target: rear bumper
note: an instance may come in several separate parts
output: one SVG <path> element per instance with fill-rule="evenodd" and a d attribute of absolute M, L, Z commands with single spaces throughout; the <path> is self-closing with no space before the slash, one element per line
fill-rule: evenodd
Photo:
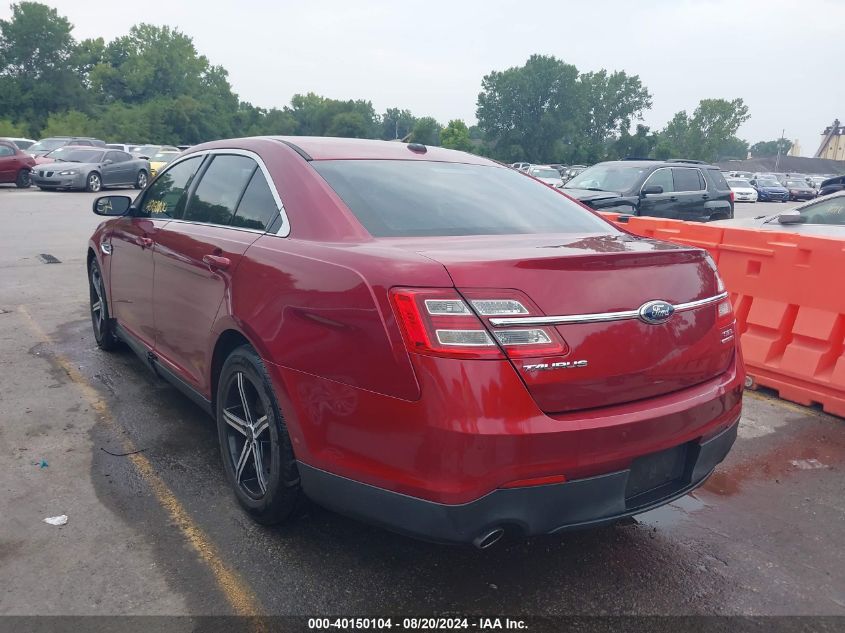
<path fill-rule="evenodd" d="M 299 468 L 303 489 L 309 498 L 330 509 L 397 532 L 431 541 L 469 543 L 497 528 L 515 529 L 525 535 L 545 534 L 606 524 L 669 503 L 701 485 L 728 453 L 737 436 L 738 419 L 728 427 L 706 441 L 689 442 L 685 467 L 681 476 L 651 491 L 626 499 L 630 469 L 561 483 L 521 488 L 498 489 L 467 503 L 453 505 L 439 503 L 395 492 L 356 481 L 300 463 Z"/>

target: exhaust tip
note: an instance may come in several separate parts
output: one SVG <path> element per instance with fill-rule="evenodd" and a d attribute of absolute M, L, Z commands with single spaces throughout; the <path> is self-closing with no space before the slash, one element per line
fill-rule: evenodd
<path fill-rule="evenodd" d="M 497 527 L 476 537 L 473 541 L 473 545 L 478 549 L 483 550 L 491 547 L 497 543 L 504 535 L 505 531 L 502 527 Z"/>

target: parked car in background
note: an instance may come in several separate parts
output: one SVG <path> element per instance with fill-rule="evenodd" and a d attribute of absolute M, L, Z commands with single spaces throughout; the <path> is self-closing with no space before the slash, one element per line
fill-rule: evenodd
<path fill-rule="evenodd" d="M 149 160 L 133 158 L 130 154 L 117 150 L 77 147 L 63 155 L 57 162 L 39 165 L 32 173 L 32 183 L 44 190 L 48 189 L 83 190 L 96 192 L 105 187 L 132 186 L 142 190 L 148 183 L 150 171 Z"/>
<path fill-rule="evenodd" d="M 801 234 L 845 238 L 845 191 L 839 191 L 823 198 L 818 198 L 799 206 L 781 213 L 765 216 L 758 216 L 752 219 L 743 219 L 731 220 L 715 223 L 719 225 L 752 228 L 762 230 L 782 231 Z"/>
<path fill-rule="evenodd" d="M 845 190 L 845 176 L 836 176 L 838 177 L 829 178 L 821 182 L 818 192 L 818 196 L 825 196 L 836 192 Z"/>
<path fill-rule="evenodd" d="M 790 198 L 789 190 L 784 187 L 780 182 L 773 177 L 761 176 L 756 176 L 750 182 L 758 192 L 758 201 L 776 201 L 787 202 Z"/>
<path fill-rule="evenodd" d="M 531 163 L 525 162 L 517 162 L 511 164 L 511 168 L 516 170 L 525 172 L 531 167 Z"/>
<path fill-rule="evenodd" d="M 19 149 L 23 150 L 27 150 L 31 146 L 37 142 L 32 139 L 13 137 L 4 137 L 0 139 L 0 140 L 5 141 L 11 142 L 16 145 Z"/>
<path fill-rule="evenodd" d="M 533 177 L 550 186 L 558 188 L 563 186 L 563 180 L 558 170 L 549 165 L 532 165 L 528 170 L 528 174 Z"/>
<path fill-rule="evenodd" d="M 564 175 L 564 180 L 567 181 L 571 179 L 575 176 L 583 172 L 588 167 L 583 165 L 573 165 L 569 166 Z"/>
<path fill-rule="evenodd" d="M 821 184 L 826 178 L 822 176 L 807 176 L 805 179 L 807 183 L 815 189 L 818 190 Z"/>
<path fill-rule="evenodd" d="M 789 191 L 789 199 L 795 201 L 810 200 L 816 197 L 816 190 L 802 178 L 788 178 L 783 182 L 783 186 Z"/>
<path fill-rule="evenodd" d="M 731 190 L 734 194 L 734 200 L 737 202 L 757 202 L 758 198 L 757 190 L 754 188 L 748 180 L 736 178 L 728 178 L 726 181 Z"/>
<path fill-rule="evenodd" d="M 30 186 L 30 176 L 32 168 L 35 166 L 35 161 L 30 155 L 19 148 L 15 143 L 5 140 L 0 140 L 0 183 L 13 183 L 19 188 L 26 188 Z"/>
<path fill-rule="evenodd" d="M 701 485 L 733 446 L 741 413 L 744 373 L 730 300 L 712 259 L 701 249 L 631 236 L 541 183 L 486 158 L 436 147 L 358 139 L 282 137 L 228 140 L 198 145 L 175 160 L 135 200 L 114 194 L 95 201 L 94 212 L 111 217 L 99 225 L 88 244 L 90 314 L 97 344 L 108 351 L 122 341 L 215 418 L 225 473 L 243 510 L 263 525 L 288 520 L 303 495 L 334 510 L 426 540 L 491 546 L 506 532 L 527 536 L 608 523 L 670 502 Z"/>
<path fill-rule="evenodd" d="M 84 137 L 63 136 L 61 137 L 51 137 L 40 140 L 27 148 L 27 152 L 34 156 L 38 156 L 43 155 L 51 151 L 67 145 L 72 145 L 94 147 L 105 147 L 104 141 L 88 137 Z"/>
<path fill-rule="evenodd" d="M 599 163 L 587 169 L 566 183 L 562 191 L 594 209 L 612 211 L 627 214 L 662 217 L 696 221 L 706 221 L 732 218 L 734 211 L 734 195 L 718 168 L 696 161 L 672 160 L 668 161 L 646 160 L 624 160 Z"/>
<path fill-rule="evenodd" d="M 753 179 L 754 175 L 753 173 L 745 171 L 732 171 L 728 173 L 730 173 L 730 177 L 740 179 L 749 180 Z"/>
<path fill-rule="evenodd" d="M 131 153 L 134 157 L 150 159 L 157 153 L 165 151 L 179 151 L 178 147 L 166 145 L 145 145 L 138 147 Z"/>
<path fill-rule="evenodd" d="M 49 164 L 59 162 L 70 153 L 78 149 L 90 149 L 90 146 L 66 145 L 34 158 L 36 165 Z"/>
<path fill-rule="evenodd" d="M 150 158 L 150 177 L 154 178 L 162 168 L 174 160 L 181 152 L 177 151 L 167 150 L 165 151 L 160 151 Z"/>
<path fill-rule="evenodd" d="M 142 146 L 138 144 L 124 144 L 110 143 L 106 144 L 106 148 L 110 149 L 114 149 L 126 152 L 130 154 Z"/>

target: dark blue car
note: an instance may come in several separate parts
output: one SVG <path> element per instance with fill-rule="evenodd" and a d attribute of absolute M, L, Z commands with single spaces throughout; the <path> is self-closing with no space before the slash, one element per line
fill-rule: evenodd
<path fill-rule="evenodd" d="M 776 180 L 772 179 L 764 179 L 751 180 L 751 184 L 758 191 L 758 201 L 776 201 L 787 202 L 790 197 L 789 190 Z"/>

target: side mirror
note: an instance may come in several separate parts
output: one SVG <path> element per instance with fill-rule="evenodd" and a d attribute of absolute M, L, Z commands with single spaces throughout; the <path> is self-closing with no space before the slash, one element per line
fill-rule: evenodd
<path fill-rule="evenodd" d="M 644 187 L 641 191 L 641 195 L 645 196 L 648 195 L 653 195 L 662 194 L 663 190 L 662 186 L 656 185 L 651 185 Z"/>
<path fill-rule="evenodd" d="M 786 225 L 797 224 L 804 223 L 806 219 L 799 211 L 795 210 L 790 210 L 778 215 L 777 219 L 779 224 Z"/>
<path fill-rule="evenodd" d="M 133 200 L 128 196 L 112 195 L 97 198 L 93 204 L 93 212 L 97 215 L 111 217 L 117 217 L 126 215 L 130 208 Z"/>

